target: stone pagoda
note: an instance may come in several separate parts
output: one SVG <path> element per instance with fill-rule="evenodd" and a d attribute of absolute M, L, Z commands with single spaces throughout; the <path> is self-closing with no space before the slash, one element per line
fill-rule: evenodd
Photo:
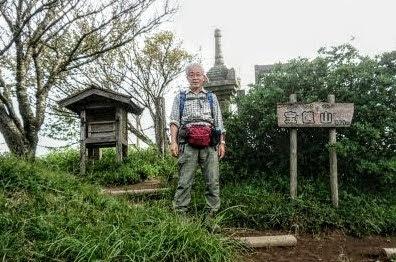
<path fill-rule="evenodd" d="M 205 89 L 214 93 L 215 93 L 219 101 L 222 112 L 228 112 L 230 103 L 231 96 L 235 95 L 240 86 L 240 82 L 238 78 L 236 78 L 235 71 L 233 68 L 228 69 L 224 63 L 221 47 L 221 31 L 218 29 L 216 29 L 214 34 L 215 38 L 215 61 L 214 65 L 207 73 L 208 79 L 209 77 L 209 82 L 205 84 Z"/>

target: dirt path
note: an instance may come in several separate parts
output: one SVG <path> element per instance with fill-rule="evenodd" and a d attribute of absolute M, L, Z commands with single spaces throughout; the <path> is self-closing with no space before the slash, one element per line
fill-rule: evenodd
<path fill-rule="evenodd" d="M 371 236 L 359 238 L 348 236 L 340 231 L 332 231 L 334 232 L 323 233 L 315 235 L 302 234 L 296 236 L 298 241 L 296 247 L 276 247 L 255 249 L 245 257 L 244 261 L 252 262 L 255 261 L 335 261 L 340 262 L 359 261 L 389 261 L 382 252 L 382 248 L 387 247 L 396 247 L 396 236 L 385 237 L 383 236 Z M 240 236 L 254 236 L 263 235 L 286 234 L 283 232 L 274 232 L 267 231 L 263 232 L 257 231 L 240 231 L 236 230 L 233 234 Z"/>

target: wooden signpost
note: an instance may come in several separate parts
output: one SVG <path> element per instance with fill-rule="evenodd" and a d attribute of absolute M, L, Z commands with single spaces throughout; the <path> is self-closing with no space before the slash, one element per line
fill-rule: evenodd
<path fill-rule="evenodd" d="M 330 181 L 332 198 L 332 202 L 335 207 L 338 207 L 338 199 L 337 158 L 335 149 L 331 146 L 336 143 L 336 127 L 347 127 L 351 125 L 354 109 L 354 103 L 335 103 L 335 99 L 334 95 L 328 95 L 328 102 L 317 102 L 306 104 L 297 102 L 296 94 L 291 94 L 289 98 L 289 103 L 277 103 L 277 112 L 278 126 L 290 128 L 290 193 L 292 198 L 295 198 L 297 194 L 297 128 L 304 127 L 326 127 L 330 128 L 329 134 L 330 154 L 329 152 L 330 162 Z"/>

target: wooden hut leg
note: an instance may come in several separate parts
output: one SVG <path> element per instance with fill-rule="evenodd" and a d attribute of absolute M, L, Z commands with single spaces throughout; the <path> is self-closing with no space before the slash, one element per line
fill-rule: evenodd
<path fill-rule="evenodd" d="M 83 175 L 85 174 L 86 170 L 86 113 L 85 109 L 80 112 L 80 123 L 81 127 L 80 132 L 80 174 Z"/>
<path fill-rule="evenodd" d="M 128 155 L 128 146 L 126 145 L 122 145 L 122 150 L 123 158 L 126 158 Z"/>
<path fill-rule="evenodd" d="M 123 158 L 122 139 L 122 112 L 120 108 L 117 108 L 116 111 L 116 131 L 115 135 L 116 141 L 116 147 L 117 161 L 120 162 L 121 162 Z"/>
<path fill-rule="evenodd" d="M 80 174 L 83 175 L 85 174 L 86 170 L 86 147 L 85 142 L 82 142 L 80 146 Z"/>
<path fill-rule="evenodd" d="M 119 141 L 117 141 L 116 146 L 117 161 L 120 162 L 123 160 L 122 143 Z"/>
<path fill-rule="evenodd" d="M 88 155 L 88 160 L 90 160 L 94 159 L 94 149 L 90 147 L 88 149 L 87 147 Z"/>
<path fill-rule="evenodd" d="M 101 148 L 97 148 L 97 153 L 96 151 L 98 158 L 96 159 L 100 160 L 102 157 L 102 149 Z"/>
<path fill-rule="evenodd" d="M 88 159 L 91 160 L 100 160 L 101 158 L 101 152 L 100 148 L 96 147 L 92 148 L 88 148 Z"/>

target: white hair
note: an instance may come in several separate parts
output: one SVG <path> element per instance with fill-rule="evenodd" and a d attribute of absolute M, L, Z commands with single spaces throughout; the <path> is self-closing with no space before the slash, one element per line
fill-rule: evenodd
<path fill-rule="evenodd" d="M 209 80 L 202 65 L 198 63 L 192 63 L 188 65 L 185 70 L 186 75 L 187 77 L 189 73 L 192 69 L 196 69 L 195 68 L 200 70 L 204 76 L 205 80 L 205 82 L 209 82 Z"/>

